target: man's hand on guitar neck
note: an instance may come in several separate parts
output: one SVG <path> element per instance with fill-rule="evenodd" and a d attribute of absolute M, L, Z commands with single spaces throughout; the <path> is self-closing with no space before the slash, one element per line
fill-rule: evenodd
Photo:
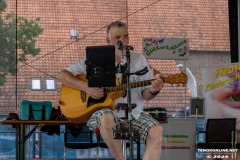
<path fill-rule="evenodd" d="M 155 74 L 155 79 L 156 80 L 152 81 L 151 88 L 149 90 L 150 93 L 155 93 L 160 91 L 164 86 L 164 81 L 159 75 L 158 73 L 156 76 Z"/>
<path fill-rule="evenodd" d="M 155 76 L 155 81 L 154 79 L 151 83 L 151 87 L 150 88 L 146 88 L 142 93 L 143 99 L 148 101 L 149 100 L 153 99 L 160 91 L 164 86 L 164 82 L 162 78 L 159 77 L 161 76 Z"/>
<path fill-rule="evenodd" d="M 86 92 L 89 96 L 95 99 L 99 99 L 103 97 L 105 93 L 104 92 L 104 87 L 88 87 L 87 91 Z"/>

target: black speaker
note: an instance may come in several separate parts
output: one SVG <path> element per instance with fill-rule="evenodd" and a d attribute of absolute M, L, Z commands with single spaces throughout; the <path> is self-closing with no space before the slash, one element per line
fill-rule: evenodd
<path fill-rule="evenodd" d="M 72 125 L 66 125 L 64 137 L 65 147 L 75 149 L 88 149 L 98 147 L 104 148 L 108 148 L 101 136 L 99 132 L 99 135 L 96 135 L 96 131 L 95 133 L 90 130 L 89 129 L 86 125 L 81 126 L 83 127 L 77 128 Z"/>
<path fill-rule="evenodd" d="M 204 111 L 203 110 L 204 106 L 203 108 L 204 103 L 204 99 L 202 98 L 192 98 L 191 101 L 190 115 L 192 116 L 196 116 L 196 110 L 197 112 L 197 116 L 203 116 Z"/>
<path fill-rule="evenodd" d="M 89 130 L 87 126 L 84 126 L 80 128 L 75 128 L 75 126 L 70 125 L 66 125 L 65 135 L 64 139 L 65 143 L 65 145 L 67 148 L 80 149 L 87 149 L 97 147 L 97 144 L 96 139 L 94 142 L 93 132 Z"/>

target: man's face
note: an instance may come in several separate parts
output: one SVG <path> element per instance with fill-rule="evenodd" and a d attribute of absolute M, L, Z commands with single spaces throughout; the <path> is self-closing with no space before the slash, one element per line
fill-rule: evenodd
<path fill-rule="evenodd" d="M 128 45 L 129 43 L 129 41 L 128 32 L 126 28 L 122 27 L 118 28 L 120 27 L 112 27 L 110 30 L 106 40 L 107 40 L 107 44 L 110 45 L 114 45 L 116 49 L 116 53 L 119 52 L 117 44 L 117 41 L 120 40 L 122 41 L 123 45 Z"/>

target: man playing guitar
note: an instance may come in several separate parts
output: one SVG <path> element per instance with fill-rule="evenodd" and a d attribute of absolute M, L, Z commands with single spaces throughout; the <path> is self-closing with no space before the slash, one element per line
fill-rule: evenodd
<path fill-rule="evenodd" d="M 144 150 L 143 160 L 159 160 L 160 158 L 162 137 L 163 132 L 162 127 L 158 121 L 153 118 L 147 113 L 143 112 L 144 100 L 150 100 L 154 98 L 164 86 L 164 81 L 159 76 L 157 79 L 153 80 L 149 86 L 135 88 L 131 90 L 132 103 L 134 103 L 138 106 L 132 110 L 133 117 L 132 122 L 133 128 L 138 130 L 140 134 L 141 139 L 146 142 L 145 151 Z M 119 118 L 117 113 L 113 111 L 108 108 L 103 108 L 93 113 L 87 123 L 90 130 L 94 131 L 99 128 L 102 137 L 116 160 L 124 160 L 124 154 L 123 156 L 121 141 L 113 138 L 113 129 L 119 122 Z M 80 79 L 75 76 L 82 74 L 86 74 L 85 57 L 74 64 L 69 66 L 64 69 L 58 74 L 58 78 L 63 84 L 76 90 L 83 91 L 90 97 L 97 99 L 102 98 L 105 94 L 104 88 L 100 87 L 88 87 L 87 82 Z M 117 21 L 110 24 L 107 29 L 107 35 L 106 40 L 108 45 L 115 45 L 115 60 L 117 64 L 122 64 L 125 59 L 121 56 L 125 54 L 126 50 L 125 48 L 121 49 L 120 50 L 116 42 L 120 40 L 124 45 L 129 45 L 129 36 L 126 23 Z M 146 80 L 153 79 L 153 75 L 147 62 L 146 58 L 141 54 L 130 53 L 131 62 L 130 65 L 131 71 L 133 73 L 146 67 L 148 68 L 148 72 L 145 74 L 140 76 L 136 75 L 131 75 L 129 80 L 132 82 L 136 82 Z M 127 97 L 119 97 L 115 102 L 115 104 L 120 103 L 127 103 Z"/>

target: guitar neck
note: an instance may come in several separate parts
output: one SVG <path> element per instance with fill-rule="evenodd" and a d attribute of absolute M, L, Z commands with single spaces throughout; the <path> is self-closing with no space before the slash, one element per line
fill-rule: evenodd
<path fill-rule="evenodd" d="M 130 83 L 130 88 L 136 88 L 146 86 L 151 85 L 151 81 L 153 80 L 145 80 L 147 81 L 142 81 Z M 121 84 L 117 86 L 113 87 L 107 87 L 106 90 L 108 92 L 113 92 L 122 91 L 127 89 L 127 84 L 125 83 L 126 84 Z"/>
<path fill-rule="evenodd" d="M 177 74 L 171 75 L 164 77 L 160 75 L 159 75 L 163 80 L 165 83 L 174 84 L 185 84 L 183 85 L 187 84 L 188 78 L 186 74 L 184 73 L 181 73 Z M 130 83 L 130 88 L 135 88 L 151 85 L 151 81 L 155 80 L 153 79 L 149 80 L 148 80 L 136 82 Z M 121 84 L 117 86 L 113 87 L 108 87 L 106 88 L 106 92 L 113 92 L 122 91 L 127 89 L 127 84 L 125 83 L 126 84 Z"/>

